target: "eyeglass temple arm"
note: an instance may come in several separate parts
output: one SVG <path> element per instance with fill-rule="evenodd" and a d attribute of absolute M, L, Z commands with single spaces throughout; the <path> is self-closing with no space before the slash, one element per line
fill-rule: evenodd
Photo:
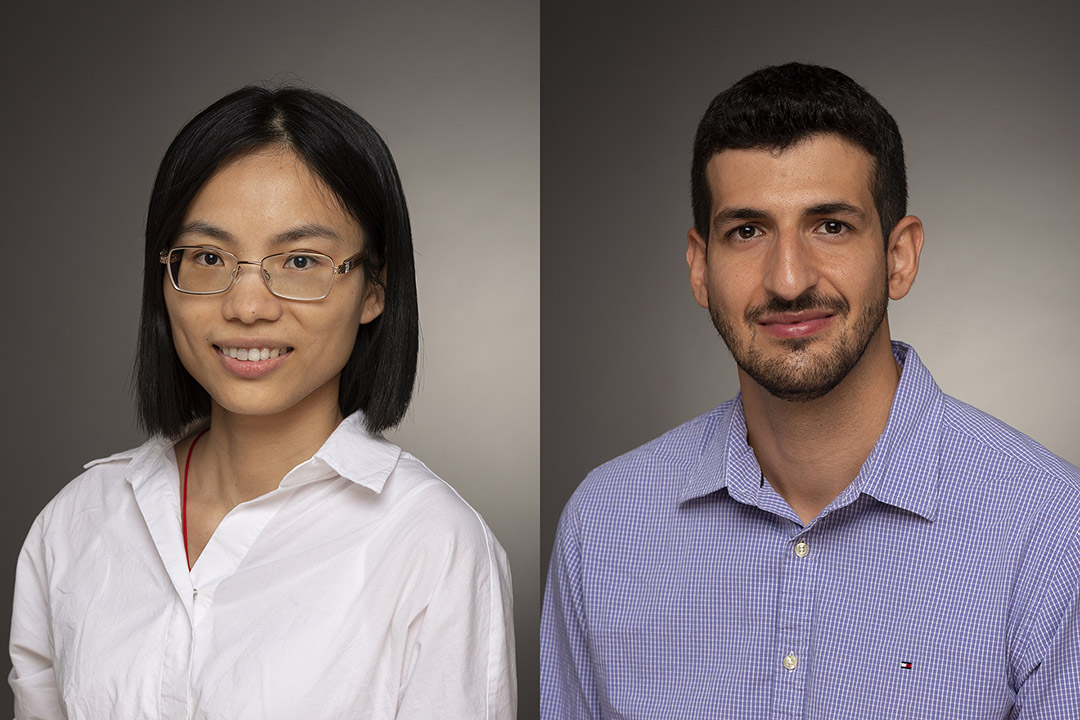
<path fill-rule="evenodd" d="M 348 258 L 339 265 L 334 268 L 335 274 L 343 274 L 347 273 L 356 267 L 364 258 L 366 254 L 366 251 L 362 250 L 361 251 Z"/>

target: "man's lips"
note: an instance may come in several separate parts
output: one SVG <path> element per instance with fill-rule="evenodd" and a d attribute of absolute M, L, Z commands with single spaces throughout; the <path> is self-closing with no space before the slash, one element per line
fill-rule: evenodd
<path fill-rule="evenodd" d="M 822 330 L 832 323 L 836 316 L 833 312 L 825 310 L 812 310 L 796 313 L 785 313 L 769 315 L 758 321 L 758 325 L 767 333 L 776 337 L 785 339 L 802 338 L 811 336 Z"/>

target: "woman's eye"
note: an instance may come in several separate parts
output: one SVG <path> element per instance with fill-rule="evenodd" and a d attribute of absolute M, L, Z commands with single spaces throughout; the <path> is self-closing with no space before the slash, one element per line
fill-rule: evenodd
<path fill-rule="evenodd" d="M 318 267 L 321 263 L 320 258 L 314 255 L 305 255 L 299 254 L 288 256 L 284 264 L 285 270 L 310 270 Z"/>
<path fill-rule="evenodd" d="M 193 252 L 193 257 L 194 261 L 201 265 L 209 267 L 216 267 L 221 265 L 223 261 L 220 255 L 209 251 L 201 250 Z"/>

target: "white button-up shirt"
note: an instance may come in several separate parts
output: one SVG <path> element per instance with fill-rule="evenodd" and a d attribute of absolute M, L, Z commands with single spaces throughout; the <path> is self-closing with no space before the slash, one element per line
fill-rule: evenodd
<path fill-rule="evenodd" d="M 383 438 L 369 436 L 358 413 L 344 420 L 314 457 L 291 470 L 276 490 L 235 507 L 221 522 L 192 569 L 188 569 L 180 525 L 180 483 L 172 444 L 158 437 L 133 450 L 93 462 L 48 505 L 34 523 L 18 560 L 10 646 L 16 718 L 171 718 L 272 719 L 417 718 L 512 719 L 516 701 L 510 580 L 505 553 L 477 513 L 423 464 Z"/>

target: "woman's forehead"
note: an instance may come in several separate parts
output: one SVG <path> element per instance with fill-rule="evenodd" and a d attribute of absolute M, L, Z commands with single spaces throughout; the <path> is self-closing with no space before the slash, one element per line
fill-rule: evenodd
<path fill-rule="evenodd" d="M 232 159 L 215 172 L 195 196 L 188 208 L 179 235 L 201 235 L 236 245 L 256 243 L 268 248 L 300 241 L 316 241 L 348 251 L 360 250 L 363 233 L 358 223 L 345 211 L 340 200 L 312 170 L 290 148 L 272 147 L 257 150 Z"/>

